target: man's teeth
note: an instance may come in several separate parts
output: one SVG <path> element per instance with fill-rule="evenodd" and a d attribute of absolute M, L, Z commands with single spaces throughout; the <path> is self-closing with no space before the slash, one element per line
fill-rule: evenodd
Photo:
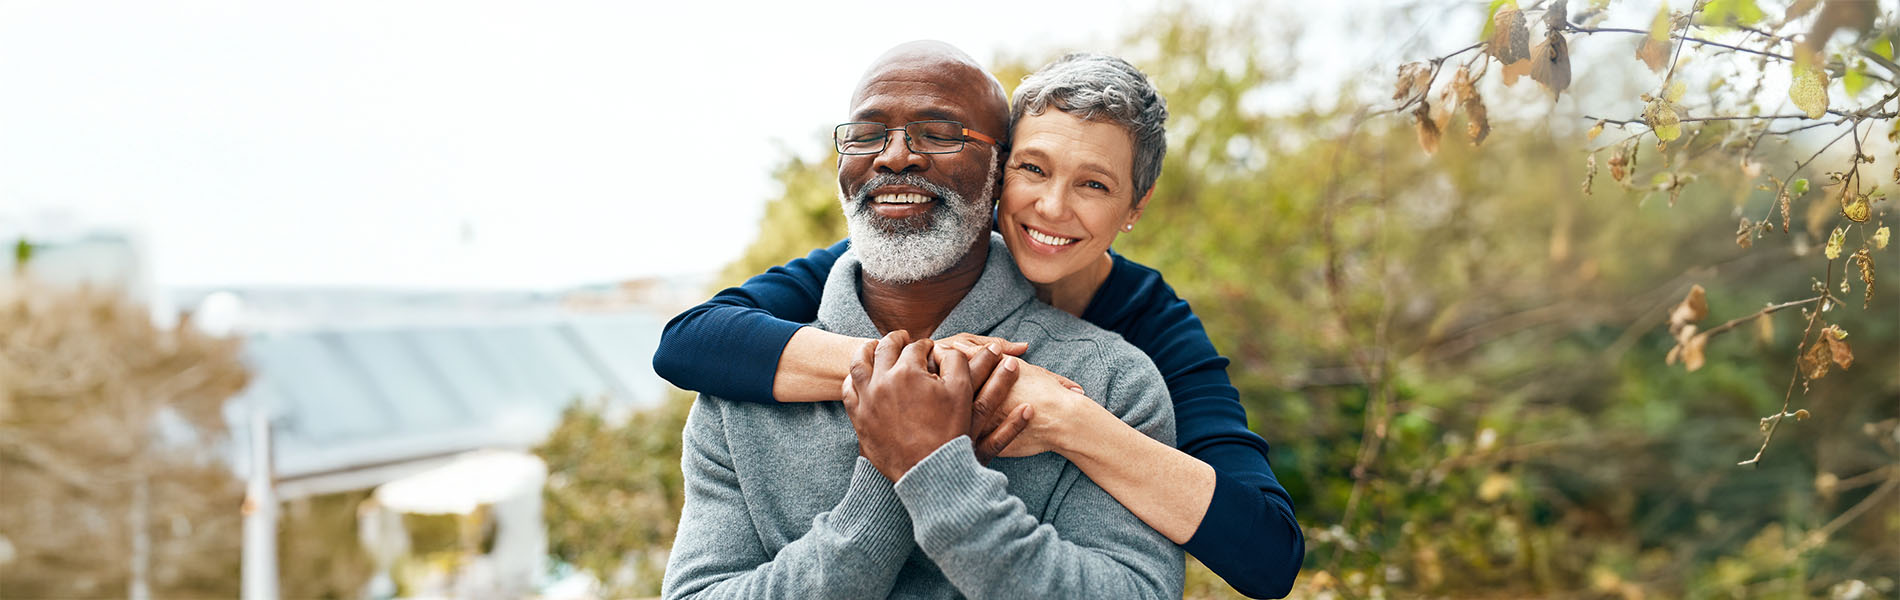
<path fill-rule="evenodd" d="M 1024 228 L 1028 235 L 1034 240 L 1047 245 L 1061 246 L 1071 244 L 1077 241 L 1076 239 L 1055 237 L 1040 232 L 1032 229 Z"/>
<path fill-rule="evenodd" d="M 925 203 L 930 201 L 930 197 L 920 194 L 908 193 L 906 194 L 892 194 L 875 196 L 873 200 L 879 203 L 894 204 L 916 204 Z"/>

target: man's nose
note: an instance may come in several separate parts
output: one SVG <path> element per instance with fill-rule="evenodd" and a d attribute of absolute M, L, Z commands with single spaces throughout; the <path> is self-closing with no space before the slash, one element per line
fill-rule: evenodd
<path fill-rule="evenodd" d="M 873 165 L 874 169 L 880 172 L 898 173 L 927 170 L 929 164 L 929 157 L 912 151 L 909 146 L 908 133 L 902 130 L 892 131 L 883 151 L 876 155 Z"/>

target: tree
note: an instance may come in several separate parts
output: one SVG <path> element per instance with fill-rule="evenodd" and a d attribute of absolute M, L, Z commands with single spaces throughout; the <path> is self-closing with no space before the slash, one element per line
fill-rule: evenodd
<path fill-rule="evenodd" d="M 0 498 L 0 537 L 11 550 L 0 561 L 0 596 L 27 598 L 124 596 L 129 597 L 233 596 L 237 593 L 242 490 L 219 451 L 224 434 L 223 403 L 245 385 L 248 375 L 238 356 L 238 341 L 201 335 L 186 322 L 171 330 L 154 327 L 145 309 L 112 290 L 51 288 L 22 277 L 0 297 Z"/>

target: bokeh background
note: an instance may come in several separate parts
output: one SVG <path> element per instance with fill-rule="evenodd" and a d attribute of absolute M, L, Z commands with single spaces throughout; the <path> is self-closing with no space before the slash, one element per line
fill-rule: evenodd
<path fill-rule="evenodd" d="M 949 40 L 981 59 L 1008 85 L 1067 50 L 1117 53 L 1149 73 L 1171 103 L 1170 151 L 1149 212 L 1116 250 L 1160 270 L 1207 324 L 1305 528 L 1309 551 L 1295 597 L 1896 597 L 1900 576 L 1900 295 L 1887 271 L 1900 257 L 1877 231 L 1893 224 L 1896 169 L 1895 3 L 1570 1 L 1568 12 L 1568 32 L 1568 87 L 1505 77 L 1482 46 L 1503 4 L 1522 12 L 1540 41 L 1552 2 L 967 4 L 954 7 L 414 4 L 12 3 L 0 8 L 0 162 L 0 236 L 12 249 L 13 276 L 0 289 L 0 598 L 238 596 L 246 516 L 269 515 L 282 597 L 495 596 L 514 502 L 535 500 L 545 559 L 523 593 L 548 598 L 655 596 L 680 505 L 679 432 L 691 396 L 661 383 L 646 364 L 664 319 L 719 288 L 844 236 L 828 139 L 860 70 L 887 46 L 921 37 Z M 528 488 L 495 491 L 463 480 L 426 499 L 385 490 L 483 452 L 531 453 L 546 469 Z M 1841 31 L 1813 48 L 1828 74 L 1825 117 L 1808 120 L 1794 60 L 1824 23 Z M 1677 33 L 1748 50 L 1689 44 L 1657 70 L 1638 57 L 1660 9 Z M 1854 360 L 1802 361 L 1826 324 L 1846 332 Z M 1403 64 L 1444 65 L 1423 99 L 1393 91 Z M 1667 145 L 1651 130 L 1663 110 L 1679 117 L 1798 114 L 1800 118 L 1687 121 Z M 1195 566 L 1188 597 L 1234 597 L 1218 578 Z M 1488 132 L 1475 144 L 1468 102 L 1481 95 Z M 263 431 L 272 439 L 268 470 L 250 453 Z M 1445 95 L 1464 64 L 1478 81 Z M 1866 223 L 1842 214 L 1865 193 Z M 1697 368 L 1667 360 L 1695 346 Z M 1680 310 L 1699 285 L 1705 309 Z M 1765 306 L 1821 298 L 1756 317 Z"/>

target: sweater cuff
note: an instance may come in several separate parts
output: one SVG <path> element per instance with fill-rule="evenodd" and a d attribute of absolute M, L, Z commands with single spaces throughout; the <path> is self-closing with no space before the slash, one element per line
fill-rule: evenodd
<path fill-rule="evenodd" d="M 762 377 L 740 375 L 736 377 L 745 397 L 766 399 L 765 402 L 778 402 L 773 392 L 779 364 L 786 348 L 794 334 L 806 325 L 794 323 L 773 318 L 764 318 L 744 324 L 748 329 L 742 334 L 745 339 L 744 347 L 769 348 L 770 362 L 759 365 L 771 369 Z M 743 357 L 733 357 L 737 361 L 748 360 Z M 763 388 L 758 387 L 762 382 Z"/>
<path fill-rule="evenodd" d="M 1199 558 L 1206 556 L 1231 553 L 1234 549 L 1248 547 L 1251 539 L 1264 534 L 1259 530 L 1260 516 L 1265 512 L 1263 493 L 1259 489 L 1242 484 L 1216 470 L 1216 485 L 1205 514 L 1193 536 L 1182 545 L 1183 549 Z"/>
<path fill-rule="evenodd" d="M 837 505 L 826 517 L 831 526 L 841 536 L 851 540 L 871 559 L 884 559 L 909 553 L 908 546 L 910 527 L 901 503 L 888 480 L 865 457 L 858 457 L 846 492 Z"/>
<path fill-rule="evenodd" d="M 892 487 L 910 515 L 918 542 L 928 549 L 945 540 L 938 539 L 973 527 L 982 520 L 988 509 L 985 474 L 1001 478 L 1002 474 L 986 469 L 976 460 L 969 436 L 960 436 L 946 443 L 917 464 Z"/>

